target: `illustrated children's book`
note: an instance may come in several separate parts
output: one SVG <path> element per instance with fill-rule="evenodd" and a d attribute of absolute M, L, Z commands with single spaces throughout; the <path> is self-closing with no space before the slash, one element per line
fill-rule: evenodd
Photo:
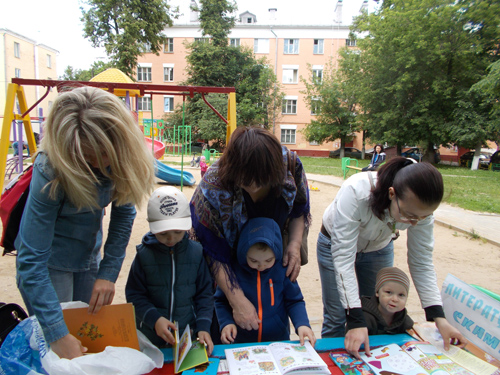
<path fill-rule="evenodd" d="M 371 349 L 371 357 L 367 357 L 364 352 L 360 352 L 360 356 L 370 367 L 375 374 L 380 375 L 392 374 L 395 375 L 425 375 L 429 373 L 422 367 L 409 355 L 400 347 L 394 343 Z M 443 373 L 440 374 L 446 374 L 444 371 Z"/>
<path fill-rule="evenodd" d="M 174 357 L 174 368 L 176 374 L 185 370 L 190 369 L 201 364 L 208 362 L 208 358 L 205 345 L 197 341 L 193 345 L 191 338 L 191 334 L 189 324 L 186 327 L 179 339 L 179 331 L 177 322 L 175 322 L 176 327 L 175 334 L 175 344 L 173 349 Z"/>
<path fill-rule="evenodd" d="M 278 342 L 267 345 L 261 345 L 242 347 L 231 349 L 225 349 L 225 353 L 230 375 L 269 375 L 292 374 L 330 374 L 327 364 L 323 361 L 307 340 L 304 345 Z"/>
<path fill-rule="evenodd" d="M 63 317 L 70 333 L 81 341 L 82 345 L 88 348 L 88 353 L 97 353 L 101 352 L 108 346 L 123 347 L 127 347 L 140 350 L 137 333 L 134 306 L 130 303 L 123 304 L 107 305 L 103 306 L 97 314 L 88 314 L 88 307 L 63 309 Z"/>
<path fill-rule="evenodd" d="M 198 365 L 190 369 L 183 371 L 182 375 L 215 375 L 219 374 L 218 369 L 219 369 L 220 359 L 218 358 L 208 358 L 208 362 L 204 363 L 205 364 Z"/>
<path fill-rule="evenodd" d="M 354 357 L 346 353 L 333 353 L 333 352 L 329 355 L 332 360 L 342 372 L 343 374 L 350 375 L 374 375 L 374 373 L 370 368 L 365 362 Z"/>

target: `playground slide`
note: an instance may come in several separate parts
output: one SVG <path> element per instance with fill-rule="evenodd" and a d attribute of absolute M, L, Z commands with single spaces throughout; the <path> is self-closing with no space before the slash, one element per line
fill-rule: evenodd
<path fill-rule="evenodd" d="M 157 170 L 156 172 L 156 176 L 161 179 L 171 184 L 180 185 L 181 183 L 181 178 L 182 174 L 180 170 L 170 167 L 162 163 L 157 160 L 155 160 Z M 183 185 L 190 185 L 188 186 L 195 185 L 196 181 L 193 175 L 187 171 L 183 171 Z"/>
<path fill-rule="evenodd" d="M 162 141 L 154 140 L 154 155 L 155 159 L 159 159 L 164 155 L 165 151 L 165 146 Z M 151 149 L 151 142 L 152 142 L 151 138 L 147 137 L 145 137 L 146 144 L 148 147 L 148 149 Z"/>

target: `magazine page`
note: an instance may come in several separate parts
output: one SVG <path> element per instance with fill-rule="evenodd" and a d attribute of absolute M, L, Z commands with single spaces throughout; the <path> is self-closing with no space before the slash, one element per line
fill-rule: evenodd
<path fill-rule="evenodd" d="M 377 348 L 371 349 L 371 357 L 366 356 L 365 352 L 360 352 L 361 357 L 370 367 L 375 374 L 380 375 L 384 375 L 389 373 L 411 375 L 418 375 L 425 374 L 426 370 L 421 367 L 416 361 L 405 352 L 402 348 L 395 344 L 389 344 Z"/>
<path fill-rule="evenodd" d="M 320 374 L 322 373 L 329 374 L 328 367 L 307 340 L 304 345 L 279 342 L 274 343 L 269 345 L 270 350 L 281 372 L 284 374 L 292 372 L 309 373 L 315 373 Z"/>
<path fill-rule="evenodd" d="M 244 347 L 232 349 L 225 349 L 226 358 L 230 374 L 235 375 L 239 374 L 246 375 L 279 375 L 280 371 L 270 351 L 268 346 L 252 346 L 250 347 Z"/>
<path fill-rule="evenodd" d="M 422 366 L 429 374 L 440 370 L 440 373 L 444 371 L 449 374 L 454 375 L 473 375 L 475 374 L 460 366 L 444 354 L 442 350 L 440 350 L 428 342 L 415 341 L 411 341 L 401 346 L 420 366 Z"/>

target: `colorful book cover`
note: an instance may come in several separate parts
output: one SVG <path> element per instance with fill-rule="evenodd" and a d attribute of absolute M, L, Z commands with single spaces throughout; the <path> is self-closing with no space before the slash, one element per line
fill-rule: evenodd
<path fill-rule="evenodd" d="M 356 359 L 356 358 L 346 353 L 334 353 L 330 353 L 330 357 L 332 360 L 342 372 L 343 374 L 350 375 L 374 375 L 374 373 L 370 368 L 364 361 Z"/>
<path fill-rule="evenodd" d="M 88 314 L 88 307 L 63 309 L 63 313 L 64 319 L 70 333 L 81 341 L 82 345 L 88 348 L 88 353 L 97 353 L 101 352 L 108 346 L 123 347 L 127 347 L 140 350 L 136 327 L 134 306 L 130 303 L 123 304 L 104 305 L 97 314 Z"/>
<path fill-rule="evenodd" d="M 207 363 L 202 364 L 194 367 L 183 372 L 183 375 L 217 375 L 219 366 L 220 360 L 219 358 L 209 358 Z"/>
<path fill-rule="evenodd" d="M 204 363 L 208 362 L 208 358 L 205 345 L 197 341 L 192 343 L 189 323 L 179 339 L 179 335 L 178 324 L 175 322 L 177 328 L 175 331 L 175 339 L 176 343 L 173 348 L 174 356 L 174 366 L 176 374 L 183 371 L 187 370 Z"/>

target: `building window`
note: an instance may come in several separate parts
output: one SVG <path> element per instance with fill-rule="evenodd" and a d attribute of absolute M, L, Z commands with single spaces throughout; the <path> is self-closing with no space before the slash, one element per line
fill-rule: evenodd
<path fill-rule="evenodd" d="M 308 143 L 310 144 L 309 145 L 313 146 L 317 146 L 320 144 L 316 141 L 312 141 Z"/>
<path fill-rule="evenodd" d="M 202 37 L 200 38 L 194 38 L 194 41 L 197 42 L 205 43 L 209 43 L 209 40 L 211 40 L 207 37 Z"/>
<path fill-rule="evenodd" d="M 46 55 L 47 57 L 47 66 L 48 68 L 52 68 L 51 57 L 52 56 L 48 54 Z"/>
<path fill-rule="evenodd" d="M 174 49 L 174 39 L 172 38 L 168 38 L 167 37 L 166 42 L 164 45 L 164 53 L 172 53 L 174 52 L 173 47 Z"/>
<path fill-rule="evenodd" d="M 298 68 L 283 68 L 283 78 L 282 82 L 286 84 L 294 84 L 298 83 Z"/>
<path fill-rule="evenodd" d="M 283 129 L 282 127 L 281 132 L 281 143 L 286 144 L 294 144 L 296 143 L 295 139 L 296 135 L 296 130 L 294 129 Z"/>
<path fill-rule="evenodd" d="M 150 53 L 151 51 L 151 44 L 149 43 L 144 43 L 142 46 L 142 52 L 145 53 Z"/>
<path fill-rule="evenodd" d="M 285 39 L 284 42 L 284 54 L 298 54 L 299 52 L 299 39 Z"/>
<path fill-rule="evenodd" d="M 164 112 L 173 112 L 174 110 L 174 97 L 172 96 L 164 96 Z"/>
<path fill-rule="evenodd" d="M 18 42 L 14 42 L 14 55 L 16 58 L 20 58 L 20 44 Z"/>
<path fill-rule="evenodd" d="M 346 39 L 346 46 L 351 47 L 356 46 L 356 39 Z"/>
<path fill-rule="evenodd" d="M 313 55 L 314 54 L 323 54 L 324 52 L 324 40 L 322 39 L 314 39 Z"/>
<path fill-rule="evenodd" d="M 286 97 L 283 101 L 282 106 L 282 114 L 296 114 L 297 112 L 297 99 L 286 99 Z"/>
<path fill-rule="evenodd" d="M 21 78 L 21 69 L 17 68 L 15 68 L 15 77 L 17 78 Z"/>
<path fill-rule="evenodd" d="M 321 66 L 313 66 L 312 69 L 312 77 L 314 82 L 320 83 L 322 82 L 323 74 L 323 67 Z"/>
<path fill-rule="evenodd" d="M 174 80 L 174 68 L 172 67 L 164 67 L 164 81 L 167 82 L 173 82 Z"/>
<path fill-rule="evenodd" d="M 140 97 L 136 100 L 138 100 L 138 110 L 141 111 L 151 111 L 151 98 L 149 97 Z"/>
<path fill-rule="evenodd" d="M 140 66 L 136 69 L 138 69 L 137 77 L 137 81 L 146 82 L 151 82 L 151 77 L 152 71 L 151 73 L 152 68 L 150 67 L 146 67 Z"/>
<path fill-rule="evenodd" d="M 254 39 L 254 53 L 269 53 L 269 39 Z"/>
<path fill-rule="evenodd" d="M 231 38 L 230 41 L 230 46 L 233 47 L 239 47 L 240 45 L 240 39 L 238 38 Z"/>
<path fill-rule="evenodd" d="M 316 115 L 320 112 L 320 108 L 321 102 L 319 98 L 315 98 L 311 99 L 311 115 Z"/>

